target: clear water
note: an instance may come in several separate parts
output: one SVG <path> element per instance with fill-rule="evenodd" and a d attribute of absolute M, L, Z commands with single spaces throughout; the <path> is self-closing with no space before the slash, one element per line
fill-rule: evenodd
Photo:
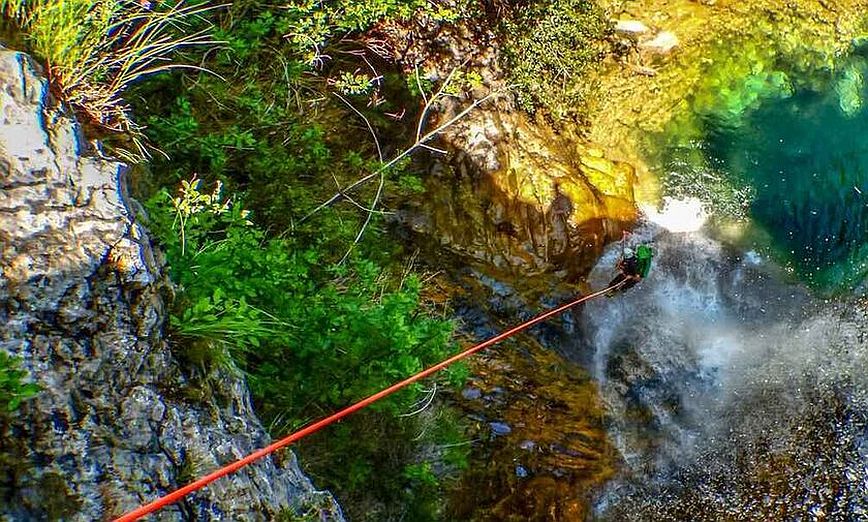
<path fill-rule="evenodd" d="M 704 165 L 714 166 L 733 187 L 747 187 L 753 194 L 748 211 L 752 226 L 751 247 L 771 253 L 775 259 L 815 288 L 827 291 L 849 290 L 861 284 L 867 275 L 868 243 L 868 61 L 857 56 L 823 81 L 813 83 L 813 89 L 797 88 L 787 97 L 766 99 L 733 122 L 707 116 L 703 123 L 705 135 L 694 147 L 693 154 L 699 151 Z M 698 169 L 689 163 L 680 168 Z"/>
<path fill-rule="evenodd" d="M 707 234 L 710 229 L 682 226 L 702 219 L 690 200 L 670 205 L 677 227 L 656 216 L 634 233 L 634 241 L 653 243 L 658 252 L 651 277 L 617 299 L 589 302 L 583 311 L 582 328 L 593 356 L 593 371 L 610 414 L 609 432 L 628 470 L 611 482 L 595 501 L 594 517 L 608 520 L 868 520 L 868 342 L 868 312 L 845 292 L 865 284 L 868 250 L 868 59 L 844 56 L 837 70 L 799 81 L 812 87 L 777 88 L 784 83 L 799 84 L 783 73 L 770 76 L 762 66 L 744 78 L 745 67 L 723 67 L 717 60 L 687 113 L 661 139 L 668 197 L 696 196 L 725 221 L 741 216 L 741 201 L 746 201 L 747 231 L 735 247 Z M 614 245 L 590 276 L 592 286 L 605 285 L 618 252 Z M 779 277 L 778 263 L 819 292 L 809 291 L 801 282 Z M 777 263 L 768 263 L 747 249 L 770 255 Z M 781 82 L 757 81 L 764 77 L 784 78 Z M 719 86 L 740 85 L 744 93 Z M 839 292 L 833 299 L 815 295 Z"/>

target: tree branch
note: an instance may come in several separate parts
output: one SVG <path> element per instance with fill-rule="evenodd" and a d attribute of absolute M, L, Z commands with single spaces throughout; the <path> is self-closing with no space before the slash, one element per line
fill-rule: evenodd
<path fill-rule="evenodd" d="M 296 224 L 301 224 L 317 213 L 344 197 L 350 191 L 381 175 L 417 149 L 459 121 L 482 104 L 505 93 L 506 89 L 498 89 L 475 101 L 455 116 L 431 131 L 419 137 L 415 143 L 390 160 L 375 171 L 357 180 L 332 196 L 301 218 Z"/>

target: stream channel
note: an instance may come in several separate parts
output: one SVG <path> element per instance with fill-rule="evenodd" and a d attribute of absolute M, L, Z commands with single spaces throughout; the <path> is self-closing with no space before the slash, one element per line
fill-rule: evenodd
<path fill-rule="evenodd" d="M 657 254 L 650 278 L 617 298 L 596 300 L 473 362 L 475 376 L 457 400 L 479 427 L 474 471 L 466 473 L 452 506 L 454 519 L 519 520 L 868 520 L 868 387 L 865 306 L 868 240 L 868 52 L 857 50 L 830 70 L 813 71 L 809 79 L 785 67 L 743 84 L 748 95 L 710 110 L 697 95 L 685 118 L 650 140 L 649 165 L 662 177 L 664 206 L 647 209 L 627 242 L 651 242 Z M 543 307 L 565 302 L 576 289 L 553 275 L 529 278 L 498 276 L 471 268 L 451 271 L 451 284 L 462 289 L 454 305 L 465 333 L 481 339 Z M 621 246 L 611 242 L 588 275 L 589 288 L 602 288 L 609 280 Z"/>

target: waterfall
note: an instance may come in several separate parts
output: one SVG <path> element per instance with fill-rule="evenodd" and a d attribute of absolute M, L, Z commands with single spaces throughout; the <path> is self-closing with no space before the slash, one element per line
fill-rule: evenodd
<path fill-rule="evenodd" d="M 599 497 L 594 511 L 599 518 L 617 520 L 791 519 L 800 517 L 851 520 L 868 517 L 868 349 L 864 305 L 847 298 L 817 299 L 802 285 L 788 281 L 787 273 L 753 252 L 741 253 L 709 237 L 698 228 L 664 213 L 655 214 L 627 241 L 652 243 L 657 254 L 650 278 L 619 296 L 590 303 L 583 309 L 584 349 L 592 354 L 592 369 L 609 412 L 608 430 L 624 461 L 622 473 Z M 589 277 L 594 287 L 604 286 L 609 280 L 621 246 L 612 245 Z M 682 213 L 694 207 L 682 201 L 668 206 Z M 676 223 L 675 232 L 658 224 Z"/>

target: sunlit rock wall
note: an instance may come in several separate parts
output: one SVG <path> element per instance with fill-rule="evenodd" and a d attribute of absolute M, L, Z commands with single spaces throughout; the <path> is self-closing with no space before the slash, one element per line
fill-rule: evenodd
<path fill-rule="evenodd" d="M 163 335 L 166 297 L 171 293 L 144 229 L 137 222 L 136 204 L 125 195 L 124 166 L 89 149 L 74 118 L 53 100 L 37 65 L 27 56 L 0 48 L 0 349 L 23 359 L 23 366 L 43 390 L 0 426 L 0 518 L 11 520 L 103 520 L 118 515 L 269 443 L 269 438 L 253 413 L 244 382 L 228 376 L 215 383 L 214 395 L 208 401 L 185 399 L 193 394 Z M 268 458 L 160 512 L 158 520 L 269 520 L 282 511 L 317 514 L 317 520 L 342 520 L 339 510 L 329 494 L 317 492 L 299 469 L 291 452 L 280 458 Z"/>
<path fill-rule="evenodd" d="M 461 94 L 439 101 L 424 122 L 427 131 L 449 121 L 474 102 L 491 95 L 487 101 L 443 129 L 437 146 L 445 148 L 447 154 L 433 153 L 434 168 L 427 187 L 426 201 L 412 203 L 399 214 L 401 221 L 418 234 L 428 237 L 437 248 L 443 248 L 479 265 L 522 276 L 545 272 L 557 272 L 569 279 L 577 279 L 588 270 L 607 242 L 620 238 L 622 229 L 630 226 L 637 217 L 634 190 L 637 180 L 630 164 L 610 161 L 607 151 L 595 147 L 586 138 L 580 122 L 569 120 L 554 122 L 541 116 L 534 118 L 516 108 L 502 64 L 502 46 L 495 29 L 498 10 L 507 6 L 489 5 L 486 14 L 453 24 L 429 22 L 420 26 L 388 24 L 377 34 L 393 48 L 392 58 L 411 76 L 440 84 L 457 70 L 478 75 L 478 81 Z"/>
<path fill-rule="evenodd" d="M 533 120 L 502 105 L 494 105 L 473 113 L 446 131 L 444 140 L 454 152 L 450 160 L 436 166 L 429 184 L 428 202 L 409 221 L 414 230 L 428 234 L 442 246 L 495 268 L 522 275 L 544 272 L 559 272 L 570 280 L 580 278 L 593 263 L 607 242 L 621 237 L 621 232 L 637 218 L 633 189 L 636 175 L 628 164 L 609 161 L 601 150 L 593 148 L 567 129 L 557 132 L 544 122 Z"/>

